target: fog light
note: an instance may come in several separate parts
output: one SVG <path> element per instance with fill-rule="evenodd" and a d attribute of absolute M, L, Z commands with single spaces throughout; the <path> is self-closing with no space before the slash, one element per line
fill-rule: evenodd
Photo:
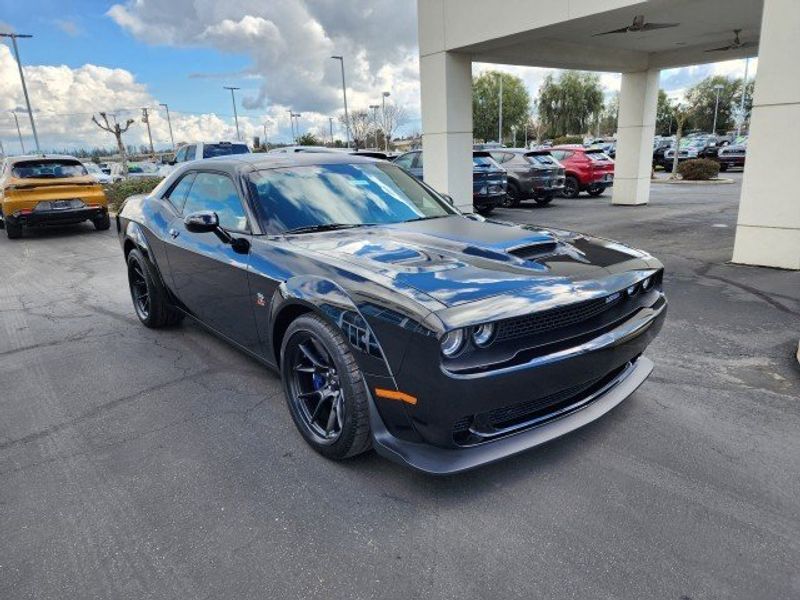
<path fill-rule="evenodd" d="M 472 333 L 472 337 L 475 345 L 482 348 L 490 345 L 493 340 L 495 333 L 495 325 L 491 323 L 487 323 L 474 327 Z"/>
<path fill-rule="evenodd" d="M 447 333 L 442 337 L 440 342 L 442 353 L 447 357 L 455 356 L 463 347 L 465 340 L 464 332 L 461 328 Z"/>

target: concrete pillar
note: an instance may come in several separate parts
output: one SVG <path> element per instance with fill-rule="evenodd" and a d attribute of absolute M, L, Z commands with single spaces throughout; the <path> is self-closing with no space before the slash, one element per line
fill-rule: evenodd
<path fill-rule="evenodd" d="M 636 205 L 645 204 L 649 201 L 650 183 L 652 168 L 652 148 L 655 129 L 660 69 L 651 69 L 646 71 L 626 73 L 622 74 L 621 87 L 619 99 L 619 110 L 616 159 L 612 203 L 616 205 Z"/>
<path fill-rule="evenodd" d="M 756 79 L 750 131 L 734 249 L 733 261 L 738 263 L 794 269 L 800 269 L 800 202 L 798 198 L 798 172 L 792 152 L 800 138 L 800 79 L 797 75 L 797 66 L 800 62 L 800 46 L 797 39 L 800 34 L 800 3 L 796 0 L 765 0 L 760 39 L 758 69 Z"/>
<path fill-rule="evenodd" d="M 424 166 L 424 180 L 435 189 L 452 197 L 457 207 L 466 212 L 472 212 L 472 78 L 470 57 L 443 51 L 420 55 L 420 65 Z"/>

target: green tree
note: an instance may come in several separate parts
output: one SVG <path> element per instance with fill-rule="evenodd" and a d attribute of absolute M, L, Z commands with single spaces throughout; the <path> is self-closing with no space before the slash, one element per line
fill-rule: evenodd
<path fill-rule="evenodd" d="M 314 134 L 310 132 L 306 132 L 297 138 L 297 145 L 311 146 L 315 146 L 320 145 L 320 141 L 318 139 Z"/>
<path fill-rule="evenodd" d="M 600 115 L 597 129 L 600 135 L 612 135 L 616 133 L 619 113 L 619 94 L 615 93 L 609 97 Z"/>
<path fill-rule="evenodd" d="M 656 135 L 668 136 L 674 133 L 676 125 L 675 113 L 676 107 L 664 90 L 659 89 L 658 95 L 656 119 Z"/>
<path fill-rule="evenodd" d="M 510 134 L 512 126 L 519 132 L 523 132 L 529 117 L 531 98 L 522 79 L 513 75 L 496 71 L 488 71 L 473 79 L 473 117 L 474 137 L 487 141 L 496 139 L 498 134 L 499 118 L 499 92 L 501 78 L 503 83 L 503 139 L 507 138 Z"/>
<path fill-rule="evenodd" d="M 717 119 L 717 132 L 724 132 L 735 127 L 734 116 L 734 111 L 738 109 L 738 103 L 741 99 L 742 83 L 741 79 L 735 79 L 717 75 L 706 78 L 686 91 L 686 103 L 692 107 L 692 116 L 687 125 L 692 129 L 711 132 L 713 128 L 715 106 L 717 93 L 715 86 L 720 85 L 719 104 Z"/>
<path fill-rule="evenodd" d="M 587 133 L 592 125 L 596 121 L 604 107 L 604 96 L 598 75 L 590 73 L 566 71 L 557 78 L 552 75 L 546 77 L 539 90 L 538 111 L 545 128 L 544 135 L 548 137 Z"/>

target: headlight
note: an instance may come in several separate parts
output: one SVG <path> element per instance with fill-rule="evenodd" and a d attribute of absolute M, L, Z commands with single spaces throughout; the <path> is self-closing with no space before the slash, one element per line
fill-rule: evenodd
<path fill-rule="evenodd" d="M 634 285 L 629 286 L 626 291 L 628 296 L 631 297 L 635 295 L 637 293 L 638 289 L 638 284 L 634 284 Z"/>
<path fill-rule="evenodd" d="M 464 331 L 461 328 L 447 333 L 440 340 L 442 354 L 447 357 L 454 357 L 462 349 L 465 341 Z"/>
<path fill-rule="evenodd" d="M 653 283 L 654 276 L 650 276 L 642 282 L 642 290 L 647 291 L 652 287 Z"/>
<path fill-rule="evenodd" d="M 472 333 L 472 337 L 475 345 L 482 348 L 490 345 L 493 340 L 495 333 L 495 325 L 491 323 L 484 324 L 474 327 Z"/>

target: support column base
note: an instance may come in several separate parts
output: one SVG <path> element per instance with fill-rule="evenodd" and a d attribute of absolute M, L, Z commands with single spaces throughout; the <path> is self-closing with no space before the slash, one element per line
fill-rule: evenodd
<path fill-rule="evenodd" d="M 733 262 L 746 265 L 771 267 L 795 270 L 800 270 L 800 229 L 787 229 L 746 225 L 737 225 L 733 257 Z"/>
<path fill-rule="evenodd" d="M 612 200 L 612 205 L 631 206 L 644 205 L 648 203 L 650 190 L 650 177 L 644 178 L 627 179 L 622 178 L 614 180 Z"/>

